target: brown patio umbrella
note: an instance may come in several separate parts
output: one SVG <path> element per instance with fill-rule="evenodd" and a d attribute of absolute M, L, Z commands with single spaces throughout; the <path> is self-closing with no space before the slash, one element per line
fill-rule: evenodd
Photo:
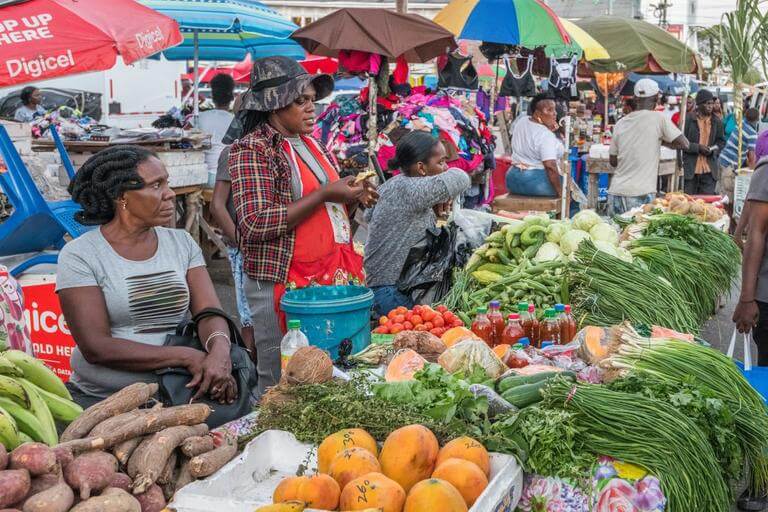
<path fill-rule="evenodd" d="M 405 14 L 381 8 L 346 8 L 339 10 L 295 31 L 291 37 L 304 47 L 311 54 L 337 57 L 340 50 L 357 50 L 382 55 L 392 61 L 402 55 L 411 63 L 423 63 L 453 50 L 457 47 L 453 34 L 446 29 L 417 14 Z"/>

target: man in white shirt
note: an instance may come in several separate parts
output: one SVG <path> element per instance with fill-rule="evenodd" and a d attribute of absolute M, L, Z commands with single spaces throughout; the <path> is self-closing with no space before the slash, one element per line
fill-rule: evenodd
<path fill-rule="evenodd" d="M 688 142 L 679 129 L 661 112 L 653 111 L 658 102 L 659 88 L 657 83 L 650 79 L 641 79 L 636 83 L 634 91 L 637 107 L 635 111 L 623 117 L 615 126 L 610 151 L 610 165 L 616 168 L 608 190 L 608 206 L 610 215 L 620 215 L 638 206 L 652 201 L 656 196 L 661 144 L 676 150 L 688 148 Z"/>
<path fill-rule="evenodd" d="M 222 140 L 235 116 L 230 111 L 230 106 L 234 98 L 235 82 L 231 76 L 224 74 L 217 74 L 210 82 L 212 98 L 215 105 L 214 109 L 204 111 L 199 114 L 199 127 L 202 131 L 211 135 L 211 149 L 205 151 L 206 164 L 210 175 L 216 176 L 219 156 L 224 147 Z"/>

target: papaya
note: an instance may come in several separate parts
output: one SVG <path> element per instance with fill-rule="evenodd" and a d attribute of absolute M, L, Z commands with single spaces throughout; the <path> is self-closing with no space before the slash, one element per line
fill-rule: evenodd
<path fill-rule="evenodd" d="M 380 473 L 382 469 L 377 458 L 370 452 L 363 448 L 354 447 L 344 450 L 335 456 L 331 464 L 329 470 L 329 475 L 336 480 L 342 490 L 351 480 L 352 480 L 369 473 L 375 472 Z"/>
<path fill-rule="evenodd" d="M 371 452 L 374 456 L 378 457 L 378 447 L 374 438 L 363 429 L 354 429 L 343 429 L 325 438 L 318 448 L 318 472 L 323 473 L 328 473 L 331 463 L 338 453 L 348 448 L 358 447 L 366 449 Z"/>
<path fill-rule="evenodd" d="M 439 450 L 439 443 L 434 434 L 427 428 L 421 425 L 409 425 L 393 431 L 384 442 L 379 459 L 384 475 L 398 482 L 407 493 L 417 482 L 430 477 L 434 470 Z"/>
<path fill-rule="evenodd" d="M 447 349 L 464 339 L 480 339 L 476 334 L 466 327 L 455 327 L 446 331 L 441 337 L 441 338 Z"/>
<path fill-rule="evenodd" d="M 432 478 L 418 482 L 411 490 L 407 496 L 403 512 L 422 512 L 429 511 L 452 512 L 468 512 L 468 508 L 464 499 L 458 490 L 445 480 Z"/>
<path fill-rule="evenodd" d="M 297 500 L 304 502 L 308 508 L 312 508 L 330 510 L 334 510 L 338 507 L 341 490 L 338 484 L 333 478 L 326 474 L 319 474 L 308 477 L 299 484 Z"/>
<path fill-rule="evenodd" d="M 423 368 L 427 364 L 427 360 L 414 350 L 410 349 L 401 349 L 395 355 L 387 367 L 385 375 L 386 382 L 396 382 L 414 380 L 414 374 Z"/>
<path fill-rule="evenodd" d="M 436 463 L 437 467 L 443 462 L 451 458 L 457 458 L 466 460 L 474 463 L 485 473 L 486 477 L 490 478 L 490 458 L 489 454 L 483 445 L 476 440 L 470 437 L 460 437 L 449 442 L 440 449 Z"/>
<path fill-rule="evenodd" d="M 432 477 L 438 479 L 445 480 L 456 488 L 462 496 L 468 508 L 472 506 L 488 485 L 488 479 L 484 472 L 474 463 L 467 460 L 455 458 L 451 458 L 437 465 Z"/>
<path fill-rule="evenodd" d="M 303 476 L 301 477 L 294 476 L 290 477 L 287 477 L 282 480 L 275 489 L 273 493 L 273 503 L 280 503 L 298 499 L 300 485 L 307 477 Z"/>
<path fill-rule="evenodd" d="M 371 509 L 378 510 L 382 512 L 401 512 L 406 498 L 406 493 L 398 483 L 380 473 L 368 473 L 349 482 L 342 491 L 340 501 L 340 509 L 346 511 L 367 511 Z"/>

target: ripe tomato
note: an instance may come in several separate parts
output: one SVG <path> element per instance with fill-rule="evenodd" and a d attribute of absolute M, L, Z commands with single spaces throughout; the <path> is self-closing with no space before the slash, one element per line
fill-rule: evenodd
<path fill-rule="evenodd" d="M 383 316 L 379 318 L 379 325 L 385 325 L 389 322 L 389 318 L 385 316 Z"/>
<path fill-rule="evenodd" d="M 397 314 L 396 310 L 391 310 L 387 315 L 387 316 L 390 320 L 394 319 L 395 316 L 397 316 Z"/>
<path fill-rule="evenodd" d="M 408 331 L 409 330 L 413 330 L 414 326 L 411 322 L 407 321 L 406 320 L 403 324 L 403 326 L 404 330 Z"/>
<path fill-rule="evenodd" d="M 439 314 L 436 314 L 432 321 L 435 327 L 440 328 L 444 326 L 445 324 L 444 318 Z"/>
<path fill-rule="evenodd" d="M 452 327 L 462 327 L 464 326 L 464 322 L 459 318 L 455 318 L 452 323 Z"/>
<path fill-rule="evenodd" d="M 389 331 L 390 329 L 390 334 L 396 334 L 402 331 L 404 326 L 399 323 L 395 323 L 390 326 Z"/>
<path fill-rule="evenodd" d="M 392 319 L 394 323 L 398 323 L 401 324 L 405 322 L 405 316 L 402 314 L 398 314 Z"/>
<path fill-rule="evenodd" d="M 434 328 L 429 331 L 429 332 L 434 335 L 438 337 L 442 336 L 442 335 L 444 332 L 444 330 L 440 328 Z"/>
<path fill-rule="evenodd" d="M 412 312 L 415 314 L 420 315 L 422 310 L 423 310 L 423 306 L 421 305 L 417 305 L 413 307 Z"/>
<path fill-rule="evenodd" d="M 429 322 L 430 321 L 436 316 L 436 312 L 428 308 L 425 308 L 422 312 L 422 317 L 425 321 Z"/>
<path fill-rule="evenodd" d="M 426 330 L 430 331 L 435 328 L 434 324 L 431 322 L 425 322 L 423 325 L 425 326 Z"/>
<path fill-rule="evenodd" d="M 408 311 L 408 309 L 406 307 L 402 306 L 398 307 L 394 310 L 400 315 L 405 315 Z"/>
<path fill-rule="evenodd" d="M 423 320 L 421 316 L 417 314 L 414 314 L 411 319 L 411 322 L 415 325 L 419 325 L 423 323 Z"/>
<path fill-rule="evenodd" d="M 441 313 L 445 313 L 448 311 L 447 307 L 443 305 L 438 305 L 440 306 L 437 306 L 436 310 Z"/>
<path fill-rule="evenodd" d="M 456 318 L 455 314 L 450 311 L 446 311 L 442 313 L 442 315 L 447 325 L 453 323 L 454 319 Z"/>
<path fill-rule="evenodd" d="M 383 325 L 378 327 L 374 330 L 375 333 L 382 334 L 387 334 L 389 333 L 389 329 L 387 326 Z"/>
<path fill-rule="evenodd" d="M 414 315 L 414 313 L 410 311 L 405 314 L 405 320 L 411 322 Z"/>
<path fill-rule="evenodd" d="M 419 324 L 414 326 L 414 331 L 427 331 L 426 326 L 422 324 Z"/>

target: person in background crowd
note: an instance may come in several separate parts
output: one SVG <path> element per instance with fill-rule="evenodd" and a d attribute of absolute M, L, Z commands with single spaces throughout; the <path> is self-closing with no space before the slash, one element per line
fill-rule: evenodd
<path fill-rule="evenodd" d="M 656 194 L 661 144 L 678 150 L 688 147 L 688 142 L 677 127 L 663 113 L 654 111 L 658 100 L 659 88 L 655 81 L 648 79 L 641 79 L 635 84 L 634 93 L 637 110 L 620 119 L 614 128 L 609 154 L 610 164 L 615 170 L 608 192 L 608 206 L 610 215 L 619 215 L 653 200 Z"/>
<path fill-rule="evenodd" d="M 562 189 L 561 177 L 558 168 L 558 161 L 564 154 L 564 146 L 554 133 L 558 128 L 556 103 L 553 98 L 546 93 L 541 93 L 533 98 L 529 111 L 530 115 L 520 119 L 513 125 L 511 141 L 512 151 L 512 165 L 506 175 L 506 185 L 510 194 L 543 197 L 559 197 Z"/>
<path fill-rule="evenodd" d="M 722 121 L 724 116 L 723 108 L 722 103 L 720 97 L 716 96 L 714 99 L 714 102 L 712 111 L 712 115 L 716 117 Z"/>
<path fill-rule="evenodd" d="M 71 356 L 72 376 L 67 385 L 76 402 L 87 407 L 136 382 L 157 382 L 156 370 L 172 367 L 184 367 L 194 376 L 188 385 L 198 388 L 193 399 L 206 395 L 222 403 L 233 402 L 237 395 L 237 385 L 231 375 L 229 325 L 220 317 L 205 318 L 198 325 L 198 333 L 205 346 L 204 351 L 186 347 L 165 347 L 165 339 L 189 313 L 195 314 L 206 308 L 221 308 L 199 247 L 186 231 L 166 228 L 175 215 L 175 195 L 168 183 L 168 174 L 163 164 L 154 153 L 138 146 L 114 146 L 99 152 L 85 162 L 70 185 L 71 197 L 83 207 L 76 217 L 81 224 L 99 226 L 67 243 L 59 254 L 56 287 L 64 315 L 77 345 Z"/>
<path fill-rule="evenodd" d="M 183 107 L 188 107 L 192 106 L 194 101 L 193 90 L 194 89 L 192 81 L 184 77 L 181 81 L 182 90 L 181 88 L 181 98 Z M 203 105 L 206 101 L 205 96 L 200 92 L 198 92 L 198 99 L 199 105 Z"/>
<path fill-rule="evenodd" d="M 215 175 L 218 167 L 219 156 L 224 148 L 222 141 L 234 117 L 230 111 L 230 107 L 234 99 L 235 82 L 231 76 L 221 73 L 213 77 L 210 83 L 212 98 L 215 108 L 204 111 L 199 114 L 198 127 L 203 132 L 211 135 L 211 148 L 205 151 L 206 164 L 210 175 Z"/>
<path fill-rule="evenodd" d="M 41 90 L 33 86 L 28 86 L 23 88 L 20 94 L 20 98 L 22 105 L 17 108 L 14 114 L 14 120 L 20 122 L 30 122 L 37 118 L 45 115 L 46 111 L 41 105 L 42 99 L 42 95 Z"/>
<path fill-rule="evenodd" d="M 750 108 L 746 111 L 744 116 L 741 143 L 741 161 L 739 161 L 739 131 L 735 130 L 727 142 L 719 158 L 720 171 L 719 192 L 729 198 L 727 206 L 728 213 L 732 215 L 732 207 L 734 199 L 734 188 L 736 173 L 743 166 L 754 168 L 756 162 L 755 147 L 757 140 L 757 128 L 759 120 L 759 113 L 757 109 Z"/>
<path fill-rule="evenodd" d="M 374 309 L 378 316 L 382 316 L 398 306 L 413 307 L 411 299 L 400 292 L 396 285 L 409 252 L 423 237 L 427 229 L 435 226 L 438 214 L 445 204 L 457 198 L 471 186 L 471 181 L 467 173 L 460 169 L 448 169 L 446 163 L 446 150 L 442 143 L 427 132 L 414 131 L 404 136 L 397 144 L 395 158 L 388 163 L 390 170 L 401 170 L 400 174 L 384 183 L 378 190 L 380 197 L 377 205 L 366 213 L 369 223 L 368 237 L 365 248 L 365 267 L 368 285 L 374 292 Z"/>
<path fill-rule="evenodd" d="M 669 96 L 664 104 L 664 108 L 663 112 L 666 117 L 671 120 L 675 114 L 679 111 L 678 104 L 678 98 L 674 96 Z"/>
<path fill-rule="evenodd" d="M 695 112 L 686 118 L 684 134 L 690 142 L 689 147 L 683 151 L 684 185 L 685 193 L 691 195 L 712 195 L 716 193 L 716 185 L 720 175 L 718 156 L 726 144 L 722 120 L 712 114 L 715 101 L 714 95 L 706 89 L 702 89 L 697 93 L 696 100 L 697 107 Z"/>
<path fill-rule="evenodd" d="M 695 102 L 694 98 L 688 94 L 686 102 L 686 118 L 690 116 L 693 112 L 695 108 Z M 678 110 L 672 117 L 672 121 L 674 125 L 680 127 L 680 120 L 681 112 L 678 108 Z"/>
<path fill-rule="evenodd" d="M 279 305 L 286 288 L 333 284 L 361 283 L 364 278 L 362 259 L 354 250 L 349 219 L 351 209 L 359 205 L 371 207 L 378 196 L 366 182 L 356 183 L 353 176 L 340 179 L 335 162 L 323 146 L 310 136 L 315 126 L 314 102 L 328 96 L 335 85 L 330 75 L 310 75 L 295 60 L 284 57 L 266 57 L 254 61 L 251 76 L 251 88 L 244 94 L 242 106 L 225 140 L 236 139 L 230 148 L 229 165 L 239 244 L 246 274 L 245 289 L 254 324 L 259 395 L 278 382 L 280 375 L 280 342 L 285 331 L 284 320 Z"/>
<path fill-rule="evenodd" d="M 637 110 L 637 103 L 635 97 L 631 97 L 625 99 L 623 103 L 622 113 L 624 117 L 625 116 Z"/>

